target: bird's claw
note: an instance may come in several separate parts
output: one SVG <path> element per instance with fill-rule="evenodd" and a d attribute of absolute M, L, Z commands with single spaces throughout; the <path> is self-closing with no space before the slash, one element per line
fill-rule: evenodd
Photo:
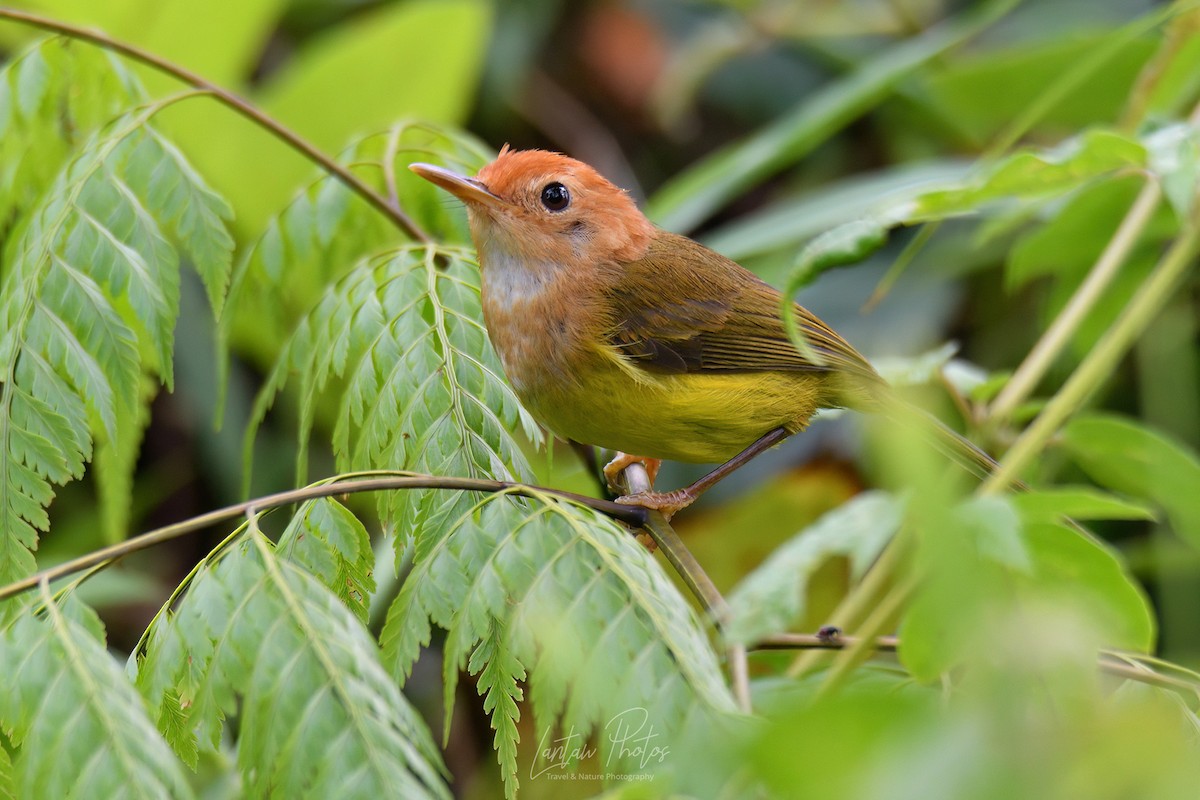
<path fill-rule="evenodd" d="M 658 511 L 668 520 L 676 513 L 691 504 L 696 498 L 693 494 L 685 489 L 666 492 L 644 492 L 617 497 L 615 502 L 625 505 L 636 506 Z"/>

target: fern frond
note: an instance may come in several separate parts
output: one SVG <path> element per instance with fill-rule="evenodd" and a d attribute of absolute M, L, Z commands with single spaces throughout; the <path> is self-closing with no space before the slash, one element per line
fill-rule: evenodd
<path fill-rule="evenodd" d="M 236 696 L 244 698 L 239 713 L 238 758 L 248 795 L 258 797 L 449 797 L 441 776 L 440 756 L 422 720 L 405 700 L 380 663 L 376 645 L 359 619 L 315 578 L 280 557 L 260 534 L 252 532 L 247 539 L 227 550 L 202 569 L 173 615 L 159 618 L 150 634 L 145 654 L 137 666 L 137 685 L 154 706 L 176 702 L 158 723 L 176 734 L 183 728 L 198 732 L 202 748 L 219 744 L 222 717 L 236 708 Z"/>
<path fill-rule="evenodd" d="M 421 647 L 431 640 L 431 622 L 448 631 L 443 654 L 449 707 L 457 674 L 464 666 L 481 674 L 480 691 L 487 692 L 500 755 L 508 777 L 513 773 L 506 755 L 517 742 L 513 711 L 521 693 L 515 682 L 527 669 L 535 718 L 542 727 L 557 723 L 585 736 L 634 709 L 667 735 L 681 734 L 694 722 L 735 710 L 717 664 L 717 658 L 690 606 L 647 552 L 612 520 L 591 510 L 546 497 L 523 504 L 502 493 L 486 498 L 448 525 L 430 544 L 418 541 L 413 568 L 391 609 L 381 637 L 385 660 L 399 678 L 409 673 Z"/>
<path fill-rule="evenodd" d="M 71 616 L 45 592 L 45 618 L 39 618 L 27 609 L 0 634 L 0 712 L 0 720 L 17 750 L 13 764 L 18 797 L 131 798 L 180 798 L 193 796 L 177 760 L 154 727 L 143 702 L 95 634 L 98 621 L 90 610 L 77 609 Z M 70 616 L 95 620 L 85 625 Z"/>
<path fill-rule="evenodd" d="M 300 192 L 271 222 L 237 269 L 230 295 L 230 312 L 222 319 L 222 334 L 258 357 L 273 358 L 299 318 L 307 312 L 330 284 L 341 278 L 361 259 L 403 242 L 405 237 L 383 216 L 332 176 L 324 175 Z M 352 169 L 358 177 L 385 196 L 401 196 L 405 210 L 422 229 L 438 235 L 444 242 L 469 243 L 469 236 L 462 219 L 437 196 L 436 188 L 409 172 L 408 164 L 415 161 L 432 161 L 473 174 L 490 156 L 484 144 L 462 132 L 418 122 L 401 122 L 386 131 L 363 138 L 344 149 L 338 160 Z"/>
<path fill-rule="evenodd" d="M 335 594 L 366 624 L 369 613 L 369 598 L 376 588 L 373 573 L 375 557 L 368 532 L 354 515 L 334 499 L 324 498 L 306 502 L 294 516 L 279 540 L 277 548 L 280 557 L 302 566 Z"/>
<path fill-rule="evenodd" d="M 12 762 L 7 749 L 8 743 L 3 731 L 0 731 L 0 800 L 16 800 L 16 782 Z"/>
<path fill-rule="evenodd" d="M 117 58 L 105 50 L 61 37 L 39 41 L 5 64 L 0 73 L 0 232 L 18 215 L 28 210 L 41 196 L 76 148 L 105 124 L 145 98 L 138 78 Z"/>
<path fill-rule="evenodd" d="M 171 385 L 174 328 L 179 304 L 179 259 L 169 237 L 192 256 L 213 293 L 219 295 L 229 270 L 232 244 L 221 220 L 229 210 L 147 122 L 163 104 L 154 104 L 122 118 L 94 138 L 62 169 L 46 193 L 21 224 L 21 236 L 5 253 L 0 314 L 4 324 L 0 347 L 0 584 L 31 573 L 38 530 L 47 529 L 45 507 L 53 497 L 52 485 L 80 477 L 98 431 L 110 442 L 135 435 L 140 406 L 138 380 L 147 371 Z M 125 469 L 132 469 L 133 458 L 125 458 Z"/>
<path fill-rule="evenodd" d="M 259 420 L 292 373 L 298 374 L 301 411 L 301 460 L 319 401 L 336 378 L 338 417 L 333 440 L 339 470 L 402 469 L 446 475 L 508 479 L 529 475 L 526 460 L 510 431 L 519 426 L 535 441 L 540 433 L 507 384 L 481 322 L 477 267 L 462 250 L 405 246 L 387 256 L 365 260 L 326 293 L 313 311 L 302 320 L 259 397 L 254 418 Z M 400 532 L 418 536 L 436 519 L 459 513 L 471 503 L 460 494 L 431 491 L 411 491 L 381 496 L 381 513 L 401 523 Z M 252 442 L 257 422 L 248 430 L 247 443 Z"/>

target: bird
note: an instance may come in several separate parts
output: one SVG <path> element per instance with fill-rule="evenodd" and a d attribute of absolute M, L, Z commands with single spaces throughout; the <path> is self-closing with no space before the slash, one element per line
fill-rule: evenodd
<path fill-rule="evenodd" d="M 626 193 L 588 164 L 557 152 L 504 148 L 472 178 L 431 163 L 411 163 L 410 170 L 463 201 L 481 270 L 481 306 L 487 332 L 516 396 L 541 425 L 565 441 L 611 449 L 618 454 L 603 470 L 611 489 L 618 491 L 618 473 L 634 462 L 646 464 L 652 490 L 620 496 L 616 501 L 661 511 L 668 519 L 740 466 L 806 427 L 817 409 L 846 408 L 918 420 L 941 447 L 978 474 L 992 470 L 997 463 L 963 436 L 904 402 L 856 349 L 805 307 L 791 304 L 807 347 L 799 349 L 785 326 L 783 293 L 734 261 L 685 236 L 657 228 Z M 652 488 L 661 460 L 720 465 L 686 488 L 663 492 Z"/>

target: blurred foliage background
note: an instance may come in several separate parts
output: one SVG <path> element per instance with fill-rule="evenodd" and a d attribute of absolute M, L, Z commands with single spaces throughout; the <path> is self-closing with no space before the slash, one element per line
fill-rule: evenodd
<path fill-rule="evenodd" d="M 972 173 L 979 163 L 1021 147 L 1050 148 L 1096 125 L 1130 135 L 1188 115 L 1200 92 L 1200 24 L 1194 12 L 1147 0 L 1070 0 L 974 3 L 943 0 L 400 0 L 103 0 L 43 0 L 14 6 L 101 28 L 237 91 L 330 154 L 403 118 L 463 127 L 488 145 L 557 149 L 588 162 L 636 197 L 660 225 L 695 236 L 782 287 L 803 248 L 823 232 Z M 1111 691 L 1085 656 L 1107 640 L 1091 621 L 1057 607 L 1031 607 L 992 629 L 1001 638 L 971 651 L 977 687 L 945 716 L 931 693 L 885 662 L 864 670 L 860 689 L 810 702 L 801 684 L 773 678 L 754 687 L 766 720 L 750 734 L 694 747 L 695 770 L 745 763 L 779 796 L 1064 797 L 1194 797 L 1198 728 L 1164 696 L 1124 704 L 1124 696 L 1151 693 L 1145 686 L 1123 685 L 1117 702 L 1100 708 L 1094 698 Z M 995 450 L 1012 442 L 1012 425 L 984 431 L 979 412 L 1076 291 L 1141 188 L 1133 167 L 1107 180 L 1085 176 L 1053 201 L 1022 201 L 944 222 L 925 240 L 915 227 L 899 231 L 860 264 L 822 274 L 798 298 L 902 382 L 928 383 L 929 362 L 942 371 L 964 428 Z M 126 516 L 99 525 L 91 477 L 62 489 L 38 555 L 42 567 L 154 527 L 242 499 L 242 439 L 258 389 L 296 320 L 339 266 L 327 263 L 285 278 L 286 293 L 234 321 L 227 340 L 234 357 L 224 380 L 201 282 L 185 278 L 176 337 L 175 387 L 155 397 Z M 1200 359 L 1197 352 L 1195 276 L 1161 312 L 1099 394 L 1098 406 L 1141 421 L 1164 436 L 1180 459 L 1166 516 L 1097 522 L 1092 529 L 1117 548 L 1153 603 L 1160 656 L 1189 668 L 1200 667 L 1200 571 L 1195 524 L 1195 453 L 1200 444 Z M 806 433 L 756 461 L 678 519 L 679 530 L 721 590 L 729 590 L 797 531 L 890 475 L 886 456 L 864 450 L 861 420 L 830 414 Z M 231 227 L 243 255 L 250 252 L 270 219 L 315 174 L 311 165 L 272 137 L 206 98 L 164 110 L 157 123 L 237 212 Z M 219 540 L 214 534 L 141 553 L 87 582 L 79 594 L 101 612 L 113 650 L 128 653 L 170 591 Z M 1108 328 L 1178 227 L 1165 208 L 1155 216 L 1121 274 L 1038 385 L 1050 396 Z M 462 687 L 444 757 L 462 797 L 499 795 L 488 721 L 473 690 Z M 296 402 L 285 395 L 257 438 L 252 494 L 294 485 Z M 814 630 L 831 613 L 851 582 L 850 559 L 838 557 L 814 568 L 800 630 Z M 595 489 L 565 448 L 549 459 L 532 453 L 541 483 L 584 491 Z M 1069 484 L 1089 482 L 1067 443 L 1048 450 L 1026 477 Z M 438 729 L 440 678 L 422 661 L 405 691 Z M 600 786 L 523 781 L 523 797 L 591 796 Z M 36 37 L 26 28 L 0 23 L 0 45 L 12 55 Z M 335 460 L 318 435 L 309 475 L 333 474 Z M 152 95 L 179 88 L 170 78 L 139 66 L 135 69 Z M 674 487 L 699 473 L 673 464 L 659 480 Z M 539 735 L 523 728 L 521 766 L 529 764 Z M 1200 169 L 1193 160 L 1176 172 L 1192 194 Z M 1019 424 L 1042 407 L 1035 398 L 1012 411 Z M 1190 726 L 1183 735 L 1157 747 L 1158 732 Z M 1056 729 L 1041 714 L 1050 706 L 1066 722 Z M 1045 680 L 1044 696 L 1027 692 L 1034 674 Z M 902 253 L 913 258 L 903 272 L 888 272 Z M 449 202 L 428 213 L 460 214 Z M 1077 450 L 1091 441 L 1076 430 Z"/>

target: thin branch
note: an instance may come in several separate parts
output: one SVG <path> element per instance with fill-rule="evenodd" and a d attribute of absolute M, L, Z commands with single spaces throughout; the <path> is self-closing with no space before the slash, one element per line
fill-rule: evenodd
<path fill-rule="evenodd" d="M 432 243 L 433 239 L 396 205 L 375 191 L 347 169 L 296 133 L 268 115 L 245 99 L 213 83 L 194 72 L 134 45 L 117 40 L 98 30 L 75 25 L 44 16 L 6 7 L 0 7 L 0 18 L 50 31 L 90 43 L 133 59 L 205 92 L 224 105 L 275 136 L 335 177 L 414 239 L 426 244 Z"/>
<path fill-rule="evenodd" d="M 897 636 L 877 636 L 872 639 L 838 633 L 834 635 L 783 633 L 764 637 L 749 645 L 751 651 L 810 650 L 872 650 L 878 652 L 896 652 L 902 643 Z M 1098 657 L 1097 667 L 1103 673 L 1157 687 L 1174 691 L 1200 699 L 1200 682 L 1166 674 L 1158 671 L 1135 655 L 1101 652 Z"/>
<path fill-rule="evenodd" d="M 401 476 L 353 480 L 335 479 L 331 482 L 273 494 L 232 505 L 177 523 L 163 527 L 39 572 L 25 579 L 0 587 L 0 602 L 35 587 L 42 580 L 54 580 L 97 565 L 114 561 L 132 553 L 202 530 L 216 523 L 242 516 L 250 509 L 262 510 L 323 497 L 364 492 L 407 489 L 440 489 L 494 493 L 504 491 L 521 496 L 547 494 L 588 506 L 609 516 L 636 527 L 645 526 L 648 516 L 645 509 L 584 496 L 569 492 L 505 481 L 414 474 Z"/>

